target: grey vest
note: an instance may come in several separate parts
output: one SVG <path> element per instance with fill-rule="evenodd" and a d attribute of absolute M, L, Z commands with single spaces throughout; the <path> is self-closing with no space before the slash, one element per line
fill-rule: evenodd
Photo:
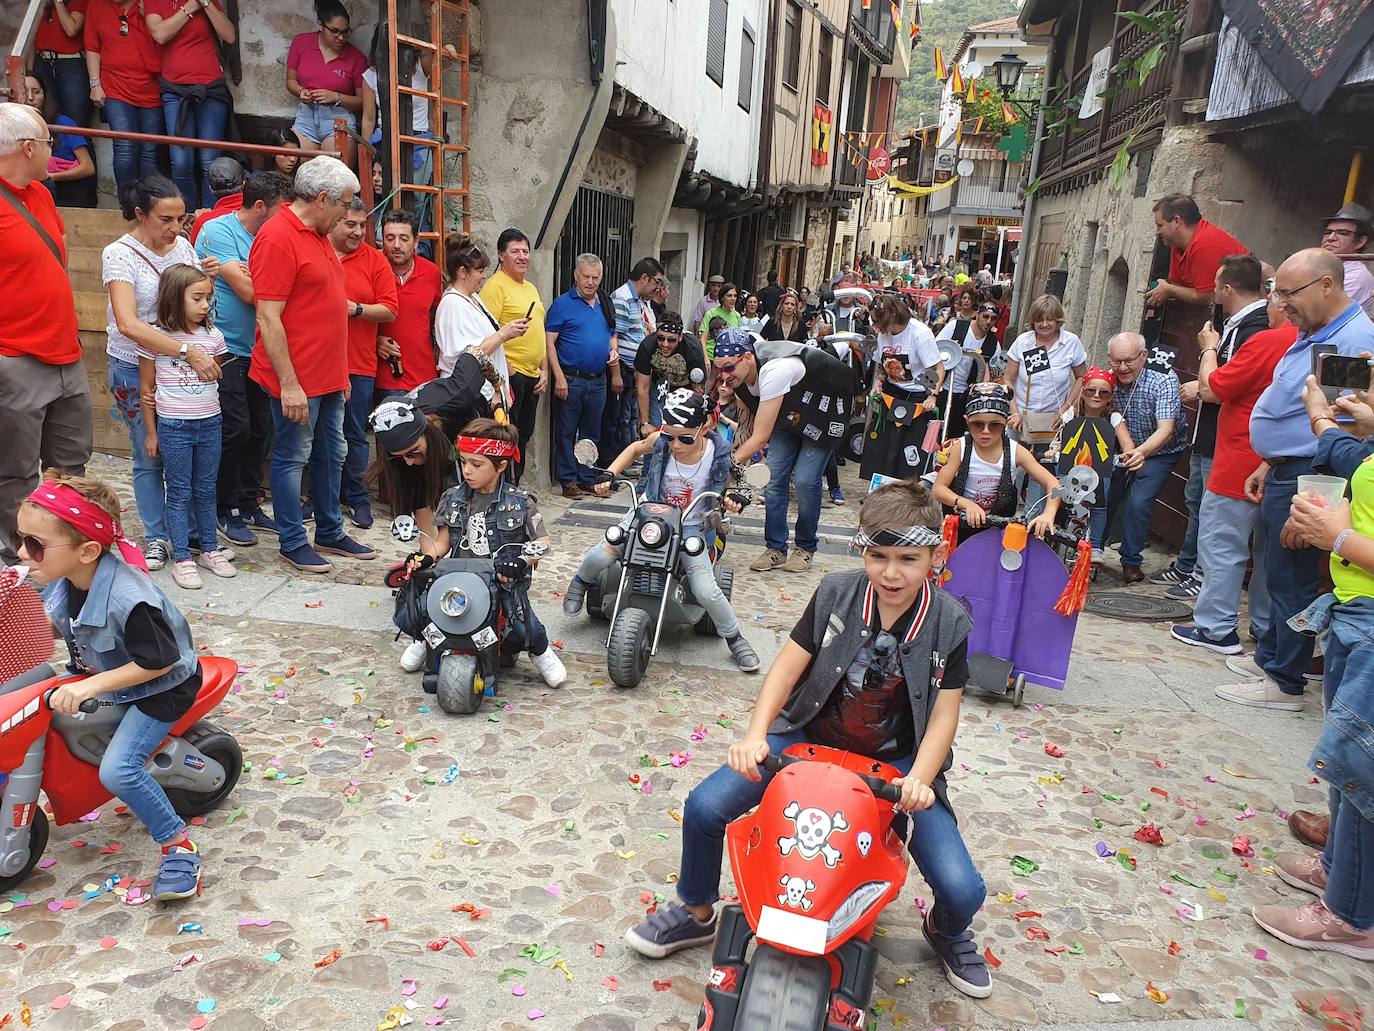
<path fill-rule="evenodd" d="M 787 733 L 804 727 L 820 712 L 862 647 L 868 642 L 872 632 L 863 619 L 864 594 L 869 582 L 864 570 L 826 575 L 816 590 L 815 611 L 830 614 L 820 647 L 805 678 L 794 688 L 769 733 Z M 946 659 L 968 636 L 972 622 L 962 607 L 942 590 L 936 590 L 927 617 L 911 642 L 898 648 L 900 665 L 907 684 L 917 751 L 939 692 L 938 680 L 942 677 Z M 932 788 L 946 809 L 950 809 L 943 774 L 952 764 L 952 748 Z"/>

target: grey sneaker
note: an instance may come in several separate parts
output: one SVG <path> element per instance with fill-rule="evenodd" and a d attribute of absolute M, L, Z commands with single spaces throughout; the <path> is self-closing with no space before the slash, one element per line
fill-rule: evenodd
<path fill-rule="evenodd" d="M 160 539 L 153 539 L 148 541 L 144 550 L 146 563 L 150 571 L 160 570 L 166 565 L 171 556 L 170 547 L 167 541 Z"/>
<path fill-rule="evenodd" d="M 1149 583 L 1155 585 L 1174 585 L 1181 584 L 1192 576 L 1191 571 L 1180 571 L 1176 565 L 1171 564 L 1169 567 L 1150 576 Z"/>
<path fill-rule="evenodd" d="M 638 925 L 627 930 L 624 941 L 630 948 L 648 958 L 660 959 L 684 948 L 711 943 L 715 937 L 717 918 L 714 912 L 708 922 L 699 921 L 679 903 L 672 902 L 661 905 Z"/>
<path fill-rule="evenodd" d="M 562 608 L 566 615 L 577 615 L 582 609 L 586 592 L 590 586 L 578 576 L 574 574 L 564 592 Z"/>
<path fill-rule="evenodd" d="M 758 655 L 746 639 L 738 632 L 734 637 L 725 639 L 737 667 L 744 672 L 755 672 L 759 669 L 761 664 Z"/>
<path fill-rule="evenodd" d="M 1200 593 L 1202 582 L 1201 578 L 1194 574 L 1186 579 L 1164 591 L 1167 597 L 1185 601 L 1192 601 L 1197 599 Z"/>
<path fill-rule="evenodd" d="M 947 980 L 957 989 L 972 998 L 987 998 L 991 993 L 991 979 L 984 957 L 980 953 L 970 931 L 966 930 L 955 936 L 945 936 L 932 929 L 929 916 L 923 921 L 923 934 L 940 959 Z"/>

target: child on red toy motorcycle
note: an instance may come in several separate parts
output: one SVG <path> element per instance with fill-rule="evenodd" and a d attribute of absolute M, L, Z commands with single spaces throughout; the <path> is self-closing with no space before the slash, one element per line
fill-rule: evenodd
<path fill-rule="evenodd" d="M 71 671 L 88 674 L 86 679 L 62 685 L 52 695 L 52 708 L 73 715 L 84 700 L 107 694 L 115 704 L 130 705 L 100 763 L 100 782 L 140 818 L 161 848 L 162 856 L 153 888 L 154 898 L 165 901 L 189 898 L 200 893 L 201 858 L 165 791 L 144 767 L 149 757 L 195 701 L 202 685 L 197 653 L 186 618 L 150 578 L 141 552 L 123 535 L 118 523 L 119 499 L 112 489 L 95 479 L 49 474 L 18 511 L 19 554 L 35 581 L 48 584 L 44 599 L 47 613 L 68 644 Z"/>
<path fill-rule="evenodd" d="M 910 851 L 935 896 L 922 929 L 940 959 L 949 982 L 966 994 L 980 999 L 991 994 L 990 975 L 968 927 L 987 894 L 958 830 L 946 791 L 944 773 L 950 766 L 962 692 L 967 680 L 968 617 L 956 602 L 929 582 L 930 569 L 943 558 L 942 510 L 924 485 L 914 481 L 882 486 L 864 501 L 855 543 L 863 549 L 864 570 L 826 575 L 767 676 L 744 737 L 730 748 L 728 761 L 689 794 L 683 813 L 683 845 L 677 903 L 665 904 L 625 934 L 628 946 L 646 957 L 659 958 L 714 938 L 725 825 L 758 804 L 772 775 L 759 764 L 799 741 L 820 744 L 885 761 L 903 772 L 897 826 L 911 819 Z"/>

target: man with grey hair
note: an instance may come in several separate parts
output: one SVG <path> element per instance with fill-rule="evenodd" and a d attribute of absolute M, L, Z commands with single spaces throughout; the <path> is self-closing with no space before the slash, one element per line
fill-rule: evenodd
<path fill-rule="evenodd" d="M 1108 522 L 1113 521 L 1115 510 L 1124 505 L 1120 557 L 1123 582 L 1130 584 L 1142 581 L 1141 562 L 1154 503 L 1187 444 L 1186 419 L 1182 408 L 1180 383 L 1173 370 L 1163 373 L 1147 367 L 1145 338 L 1137 332 L 1123 332 L 1111 338 L 1108 345 L 1108 357 L 1116 379 L 1114 398 L 1117 409 L 1122 414 L 1135 447 L 1119 455 L 1120 466 L 1130 475 L 1123 476 L 1121 489 L 1114 480 Z"/>
<path fill-rule="evenodd" d="M 573 288 L 552 303 L 545 320 L 549 368 L 554 388 L 554 415 L 556 428 L 555 471 L 566 498 L 581 499 L 595 482 L 596 472 L 575 460 L 574 445 L 579 438 L 598 443 L 602 435 L 602 421 L 607 399 L 607 370 L 614 362 L 618 367 L 616 323 L 599 293 L 603 272 L 602 261 L 595 255 L 587 253 L 576 257 Z"/>
<path fill-rule="evenodd" d="M 13 299 L 0 322 L 0 436 L 7 444 L 0 452 L 0 557 L 7 565 L 17 561 L 16 520 L 20 503 L 38 484 L 41 467 L 54 467 L 76 475 L 83 471 L 92 449 L 91 399 L 78 336 L 74 298 L 66 269 L 65 228 L 45 183 L 53 141 L 40 115 L 28 105 L 0 102 L 0 248 L 0 281 Z"/>
<path fill-rule="evenodd" d="M 345 536 L 339 495 L 346 445 L 343 430 L 345 398 L 349 388 L 345 275 L 328 235 L 343 217 L 360 186 L 357 177 L 337 158 L 323 155 L 303 165 L 295 174 L 293 200 L 259 230 L 250 251 L 249 266 L 256 302 L 256 340 L 249 374 L 268 394 L 276 433 L 271 456 L 270 481 L 282 560 L 302 572 L 327 573 L 333 568 L 320 552 L 358 559 L 376 559 L 377 553 Z M 311 492 L 316 522 L 314 547 L 310 547 L 303 524 L 300 500 L 302 473 L 308 463 L 311 469 Z"/>

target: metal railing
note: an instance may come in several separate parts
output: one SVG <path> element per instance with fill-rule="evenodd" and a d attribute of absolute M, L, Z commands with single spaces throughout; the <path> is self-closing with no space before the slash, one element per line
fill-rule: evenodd
<path fill-rule="evenodd" d="M 1101 146 L 1103 150 L 1116 145 L 1133 131 L 1137 132 L 1164 121 L 1166 106 L 1162 103 L 1171 93 L 1174 68 L 1178 53 L 1178 40 L 1174 39 L 1165 57 L 1139 85 L 1133 88 L 1123 83 L 1104 102 Z M 1158 37 L 1121 18 L 1113 43 L 1112 59 L 1114 64 L 1126 59 L 1138 59 L 1159 41 Z M 1186 5 L 1186 0 L 1155 0 L 1142 6 L 1141 14 L 1154 14 L 1170 9 L 1181 15 Z"/>
<path fill-rule="evenodd" d="M 1022 206 L 1019 177 L 1015 176 L 988 176 L 984 177 L 961 177 L 951 189 L 954 193 L 952 205 L 967 209 L 996 209 L 999 213 L 1011 210 L 1019 211 Z"/>

